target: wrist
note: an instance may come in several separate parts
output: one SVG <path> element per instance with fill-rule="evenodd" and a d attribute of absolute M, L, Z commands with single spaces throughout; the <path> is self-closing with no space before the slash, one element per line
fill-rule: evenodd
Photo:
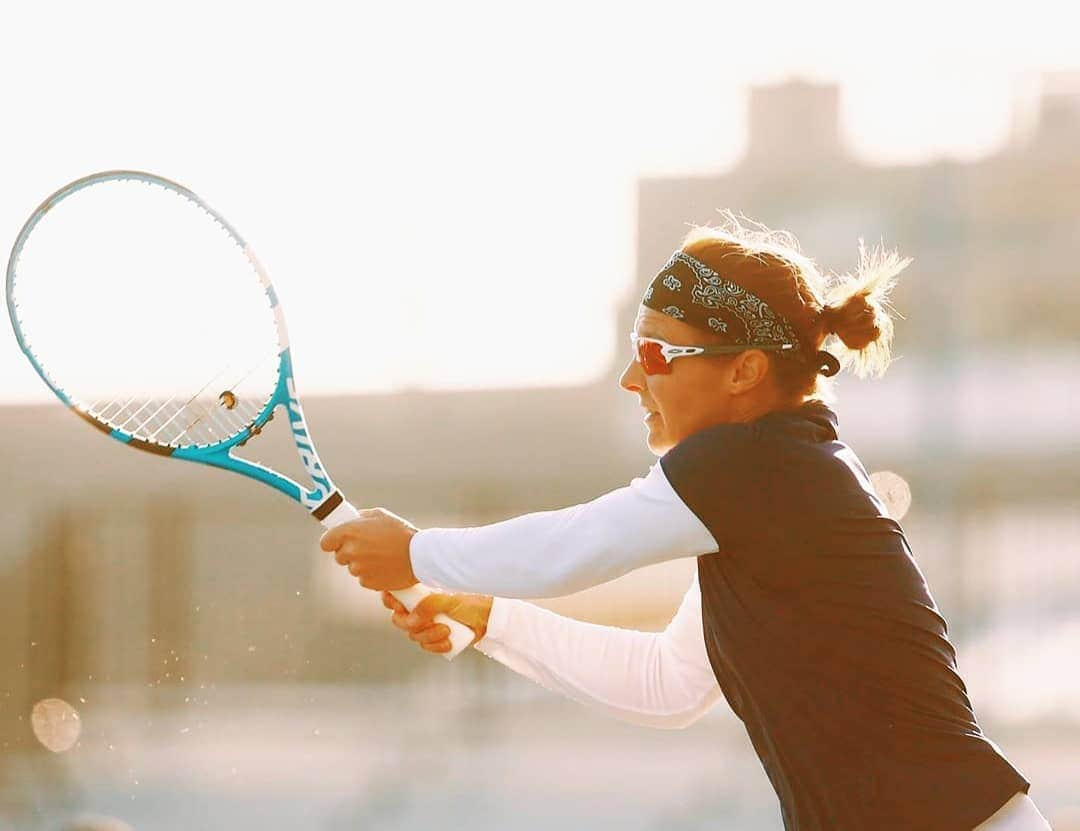
<path fill-rule="evenodd" d="M 484 638 L 487 633 L 492 604 L 491 596 L 471 594 L 455 594 L 449 596 L 453 598 L 453 606 L 446 611 L 450 617 L 467 626 L 474 634 L 474 644 Z"/>
<path fill-rule="evenodd" d="M 493 648 L 498 644 L 505 643 L 509 633 L 513 631 L 515 624 L 513 620 L 516 606 L 520 605 L 522 601 L 500 597 L 485 596 L 486 601 L 484 609 L 485 635 L 485 644 Z"/>
<path fill-rule="evenodd" d="M 425 535 L 422 530 L 417 530 L 410 534 L 408 542 L 408 569 L 417 581 L 433 588 L 439 587 L 437 582 L 432 582 L 424 576 L 423 559 L 423 551 Z"/>
<path fill-rule="evenodd" d="M 476 635 L 476 641 L 479 641 L 486 636 L 493 606 L 494 598 L 490 596 L 477 595 L 475 598 L 477 617 L 477 625 L 473 628 Z"/>
<path fill-rule="evenodd" d="M 406 564 L 409 572 L 413 577 L 416 582 L 423 582 L 417 575 L 416 563 L 417 541 L 417 532 L 413 531 L 409 536 L 406 551 L 407 551 Z"/>
<path fill-rule="evenodd" d="M 412 585 L 421 582 L 416 575 L 412 560 L 412 541 L 415 537 L 417 533 L 417 529 L 410 526 L 408 529 L 408 538 L 406 544 L 406 549 L 405 566 L 407 574 L 411 581 L 409 585 Z"/>

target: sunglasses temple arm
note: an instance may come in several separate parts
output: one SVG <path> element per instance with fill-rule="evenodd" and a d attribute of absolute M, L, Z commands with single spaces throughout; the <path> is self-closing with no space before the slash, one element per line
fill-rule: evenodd
<path fill-rule="evenodd" d="M 733 354 L 754 349 L 765 351 L 775 351 L 780 352 L 793 350 L 795 346 L 791 344 L 747 344 L 749 345 L 713 346 L 701 347 L 704 350 L 702 354 Z"/>

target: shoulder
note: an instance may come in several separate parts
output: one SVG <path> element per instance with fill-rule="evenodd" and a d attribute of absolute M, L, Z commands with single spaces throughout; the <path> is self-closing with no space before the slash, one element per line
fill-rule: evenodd
<path fill-rule="evenodd" d="M 837 439 L 835 414 L 823 404 L 811 402 L 802 407 L 771 413 L 752 422 L 714 425 L 689 436 L 661 458 L 661 467 L 670 484 L 684 502 L 706 523 L 716 538 L 720 528 L 743 524 L 755 515 L 770 515 L 780 505 L 790 504 L 793 498 L 803 499 L 848 469 L 837 456 L 844 447 Z"/>
<path fill-rule="evenodd" d="M 660 463 L 666 476 L 672 482 L 706 478 L 716 485 L 718 479 L 729 478 L 743 479 L 759 469 L 767 459 L 778 454 L 783 455 L 797 448 L 766 421 L 760 420 L 754 422 L 713 425 L 686 438 L 662 457 Z"/>
<path fill-rule="evenodd" d="M 754 423 L 715 425 L 686 438 L 660 459 L 660 466 L 670 485 L 682 501 L 705 525 L 719 545 L 733 523 L 741 507 L 745 507 L 748 495 L 758 491 L 760 463 L 763 456 L 761 431 Z"/>
<path fill-rule="evenodd" d="M 723 424 L 711 426 L 689 436 L 665 454 L 660 460 L 666 472 L 670 466 L 684 465 L 695 459 L 728 456 L 751 449 L 762 440 L 762 432 L 760 426 L 756 421 L 751 423 Z"/>

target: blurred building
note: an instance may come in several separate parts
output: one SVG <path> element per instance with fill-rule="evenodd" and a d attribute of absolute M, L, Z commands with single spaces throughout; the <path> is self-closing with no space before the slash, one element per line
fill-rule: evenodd
<path fill-rule="evenodd" d="M 639 408 L 616 384 L 641 289 L 678 243 L 689 222 L 707 223 L 724 206 L 794 233 L 822 267 L 840 272 L 854 267 L 860 236 L 915 256 L 894 300 L 906 319 L 898 324 L 897 364 L 884 381 L 840 385 L 841 430 L 871 469 L 891 468 L 907 477 L 916 493 L 911 533 L 935 590 L 958 627 L 985 625 L 990 609 L 1047 614 L 1075 603 L 1079 590 L 1080 405 L 1076 399 L 1080 282 L 1076 254 L 1080 220 L 1080 81 L 1052 78 L 1034 127 L 996 155 L 970 165 L 945 160 L 924 166 L 868 167 L 853 159 L 840 140 L 838 88 L 799 82 L 752 90 L 749 103 L 750 150 L 741 165 L 724 174 L 643 179 L 638 190 L 637 269 L 617 309 L 617 362 L 596 384 L 574 388 L 371 395 L 307 401 L 309 422 L 339 487 L 358 505 L 384 505 L 422 524 L 473 524 L 582 501 L 625 483 L 650 465 Z M 371 680 L 400 677 L 423 659 L 370 615 L 373 602 L 317 552 L 318 528 L 280 497 L 243 479 L 121 450 L 53 405 L 0 409 L 0 455 L 9 474 L 3 479 L 0 572 L 0 750 L 29 743 L 26 715 L 38 697 L 69 694 L 99 683 L 141 689 L 145 704 L 170 700 L 169 690 L 214 683 Z M 687 585 L 689 563 L 637 574 L 555 607 L 625 624 L 660 627 Z M 290 446 L 248 447 L 274 464 L 292 464 Z M 1028 570 L 1014 564 L 1045 554 L 1043 564 Z"/>

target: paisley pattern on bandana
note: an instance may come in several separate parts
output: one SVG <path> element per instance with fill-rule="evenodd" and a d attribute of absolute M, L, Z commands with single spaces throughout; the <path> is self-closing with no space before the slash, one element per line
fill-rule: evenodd
<path fill-rule="evenodd" d="M 675 252 L 645 292 L 642 304 L 700 328 L 729 335 L 734 343 L 760 344 L 799 343 L 797 335 L 790 323 L 756 295 L 736 283 L 721 277 L 715 270 L 680 250 Z M 685 282 L 670 272 L 677 268 L 689 273 L 691 285 L 685 288 Z M 730 326 L 737 323 L 736 331 Z"/>

